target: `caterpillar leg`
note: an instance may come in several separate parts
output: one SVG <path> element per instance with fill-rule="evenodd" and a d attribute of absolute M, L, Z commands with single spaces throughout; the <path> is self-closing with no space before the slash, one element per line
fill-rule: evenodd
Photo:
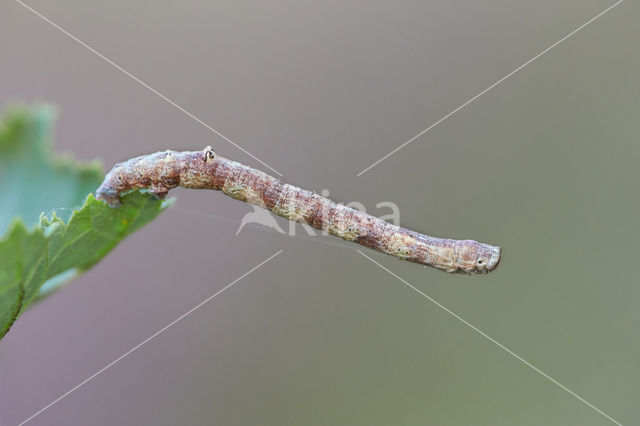
<path fill-rule="evenodd" d="M 165 187 L 161 186 L 156 186 L 154 185 L 149 188 L 148 192 L 152 195 L 161 200 L 164 200 L 168 193 L 169 189 Z"/>
<path fill-rule="evenodd" d="M 215 153 L 210 145 L 203 149 L 203 157 L 202 157 L 204 162 L 207 162 L 207 160 L 215 158 Z"/>

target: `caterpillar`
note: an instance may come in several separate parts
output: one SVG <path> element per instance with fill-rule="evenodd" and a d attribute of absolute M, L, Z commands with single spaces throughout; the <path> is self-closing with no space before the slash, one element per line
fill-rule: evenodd
<path fill-rule="evenodd" d="M 116 164 L 96 191 L 96 198 L 103 200 L 113 208 L 120 204 L 120 194 L 130 190 L 147 188 L 150 194 L 163 200 L 170 189 L 180 186 L 185 188 L 218 190 L 235 199 L 263 207 L 276 214 L 293 221 L 304 223 L 347 241 L 351 241 L 398 258 L 433 267 L 449 273 L 484 274 L 494 270 L 500 264 L 501 248 L 471 240 L 460 240 L 432 237 L 397 226 L 358 210 L 337 203 L 316 193 L 293 186 L 263 172 L 217 155 L 209 146 L 202 151 L 191 151 L 179 152 L 168 150 L 138 157 Z"/>

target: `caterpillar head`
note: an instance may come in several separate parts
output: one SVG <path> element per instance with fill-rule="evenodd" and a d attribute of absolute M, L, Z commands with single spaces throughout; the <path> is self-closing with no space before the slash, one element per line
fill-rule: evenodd
<path fill-rule="evenodd" d="M 486 274 L 496 269 L 500 261 L 501 255 L 501 248 L 482 243 L 478 243 L 477 247 L 475 264 L 473 272 L 474 273 Z"/>
<path fill-rule="evenodd" d="M 96 193 L 96 199 L 106 201 L 109 206 L 115 207 L 121 204 L 120 195 L 123 192 L 128 189 L 127 177 L 122 166 L 120 164 L 116 164 L 112 170 L 107 174 L 103 182 L 97 190 Z"/>
<path fill-rule="evenodd" d="M 493 246 L 469 240 L 461 242 L 464 243 L 457 247 L 457 259 L 453 268 L 455 272 L 470 274 L 486 274 L 496 269 L 500 261 L 501 253 L 500 247 Z"/>

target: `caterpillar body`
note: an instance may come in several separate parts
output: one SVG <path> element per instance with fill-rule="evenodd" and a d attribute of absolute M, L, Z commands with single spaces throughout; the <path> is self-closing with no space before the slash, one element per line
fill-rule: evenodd
<path fill-rule="evenodd" d="M 337 203 L 316 193 L 293 186 L 263 172 L 215 154 L 212 148 L 208 147 L 201 151 L 178 152 L 169 150 L 134 158 L 114 166 L 96 192 L 96 198 L 104 200 L 112 207 L 120 205 L 120 194 L 129 190 L 147 188 L 151 194 L 161 199 L 165 197 L 170 189 L 180 186 L 185 188 L 218 190 L 235 199 L 263 207 L 276 214 L 293 221 L 304 223 L 338 237 L 402 259 L 433 267 L 451 273 L 485 274 L 497 268 L 501 255 L 501 248 L 471 240 L 458 240 L 432 237 L 397 226 L 358 210 Z"/>

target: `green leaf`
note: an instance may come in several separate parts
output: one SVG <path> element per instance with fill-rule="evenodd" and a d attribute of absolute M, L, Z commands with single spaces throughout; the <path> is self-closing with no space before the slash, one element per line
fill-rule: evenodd
<path fill-rule="evenodd" d="M 103 180 L 103 173 L 98 163 L 86 165 L 76 163 L 69 157 L 57 157 L 52 154 L 50 138 L 54 115 L 52 108 L 40 106 L 32 108 L 14 107 L 8 111 L 0 127 L 0 235 L 5 234 L 0 239 L 0 338 L 5 335 L 17 317 L 36 299 L 89 268 L 101 259 L 123 239 L 152 220 L 170 203 L 157 200 L 146 193 L 134 192 L 124 195 L 122 207 L 112 208 L 90 194 Z"/>

